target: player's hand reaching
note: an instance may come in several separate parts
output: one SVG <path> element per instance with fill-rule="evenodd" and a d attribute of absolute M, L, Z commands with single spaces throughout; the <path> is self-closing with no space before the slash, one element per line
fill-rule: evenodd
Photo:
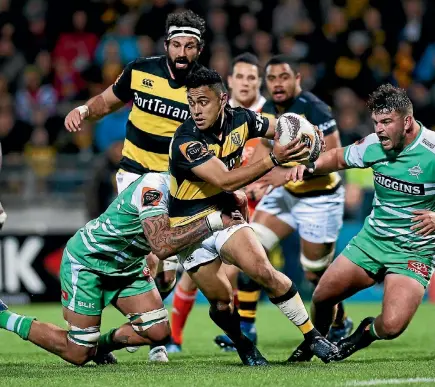
<path fill-rule="evenodd" d="M 233 196 L 235 200 L 236 206 L 236 207 L 246 221 L 249 222 L 249 217 L 248 202 L 247 195 L 242 190 L 238 190 L 233 192 Z"/>
<path fill-rule="evenodd" d="M 226 213 L 222 213 L 221 216 L 222 221 L 224 228 L 228 228 L 232 226 L 245 223 L 245 220 L 241 212 L 237 210 L 235 210 L 228 214 Z"/>
<path fill-rule="evenodd" d="M 271 170 L 271 171 L 261 178 L 260 182 L 266 190 L 271 186 L 274 188 L 279 187 L 286 184 L 289 180 L 288 180 L 287 176 L 290 170 L 289 168 L 277 167 Z"/>
<path fill-rule="evenodd" d="M 261 200 L 264 195 L 265 195 L 267 190 L 269 186 L 269 184 L 263 182 L 261 178 L 259 180 L 246 186 L 244 190 L 245 193 L 250 200 L 257 201 Z"/>
<path fill-rule="evenodd" d="M 411 226 L 411 230 L 417 230 L 416 234 L 423 236 L 427 236 L 435 233 L 435 212 L 427 210 L 416 210 L 412 212 L 416 216 L 411 219 L 415 224 Z"/>
<path fill-rule="evenodd" d="M 86 105 L 85 105 L 78 107 L 70 111 L 66 117 L 64 123 L 66 128 L 69 132 L 73 132 L 80 131 L 82 128 L 82 123 L 86 118 L 89 114 L 89 110 Z"/>
<path fill-rule="evenodd" d="M 273 150 L 272 152 L 278 163 L 281 164 L 292 161 L 301 162 L 307 160 L 309 156 L 309 149 L 302 143 L 296 138 L 286 145 L 281 145 L 279 141 L 279 137 L 278 133 L 275 134 Z"/>

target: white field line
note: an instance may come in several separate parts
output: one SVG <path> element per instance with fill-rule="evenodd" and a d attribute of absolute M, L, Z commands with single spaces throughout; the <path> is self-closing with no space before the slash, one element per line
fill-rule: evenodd
<path fill-rule="evenodd" d="M 356 380 L 347 382 L 343 385 L 348 386 L 368 386 L 391 385 L 402 384 L 425 383 L 435 383 L 435 378 L 398 378 L 396 379 L 375 379 L 358 381 Z"/>

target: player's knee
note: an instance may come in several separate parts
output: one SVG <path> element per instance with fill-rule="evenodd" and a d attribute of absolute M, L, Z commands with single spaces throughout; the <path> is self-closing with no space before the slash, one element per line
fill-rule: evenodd
<path fill-rule="evenodd" d="M 65 349 L 67 354 L 66 359 L 68 361 L 72 364 L 79 366 L 86 364 L 95 354 L 100 336 L 99 326 L 84 328 L 75 327 L 70 325 L 67 335 L 67 348 Z"/>
<path fill-rule="evenodd" d="M 395 316 L 383 316 L 382 321 L 383 339 L 390 340 L 396 338 L 402 334 L 406 328 L 409 323 L 398 315 Z"/>
<path fill-rule="evenodd" d="M 153 310 L 148 312 L 140 313 L 132 313 L 127 315 L 127 316 L 134 331 L 141 336 L 146 336 L 154 341 L 154 339 L 150 337 L 151 332 L 152 333 L 160 337 L 165 334 L 161 332 L 169 332 L 169 326 L 168 311 L 163 306 L 162 308 Z M 154 326 L 156 328 L 151 330 Z"/>
<path fill-rule="evenodd" d="M 331 252 L 324 256 L 320 258 L 316 259 L 310 259 L 306 257 L 302 252 L 300 255 L 300 262 L 303 269 L 305 273 L 306 278 L 312 282 L 318 280 L 323 273 L 330 265 L 334 257 L 334 251 Z"/>
<path fill-rule="evenodd" d="M 250 225 L 256 234 L 258 239 L 265 249 L 267 251 L 271 251 L 279 242 L 279 238 L 275 233 L 274 231 L 260 223 L 253 222 Z"/>
<path fill-rule="evenodd" d="M 163 345 L 167 344 L 170 340 L 170 333 L 171 335 L 170 329 L 169 322 L 163 322 L 153 326 L 147 330 L 147 336 L 154 344 Z"/>

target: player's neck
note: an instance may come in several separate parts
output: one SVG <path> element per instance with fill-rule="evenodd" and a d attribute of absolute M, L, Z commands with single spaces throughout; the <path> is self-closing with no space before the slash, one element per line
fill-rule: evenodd
<path fill-rule="evenodd" d="M 412 129 L 406 137 L 404 143 L 404 147 L 405 147 L 412 143 L 417 137 L 418 136 L 421 129 L 420 125 L 417 123 L 415 119 L 413 119 Z"/>

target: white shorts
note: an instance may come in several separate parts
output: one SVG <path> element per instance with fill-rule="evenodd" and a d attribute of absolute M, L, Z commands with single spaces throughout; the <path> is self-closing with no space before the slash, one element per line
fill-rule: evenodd
<path fill-rule="evenodd" d="M 264 197 L 256 207 L 256 211 L 263 211 L 272 215 L 276 216 L 292 228 L 298 231 L 301 238 L 312 243 L 331 243 L 336 241 L 343 223 L 344 205 L 344 187 L 339 187 L 336 192 L 332 194 L 313 197 L 299 198 L 292 195 L 283 187 L 278 187 Z"/>
<path fill-rule="evenodd" d="M 214 232 L 212 235 L 201 242 L 191 245 L 178 254 L 179 263 L 183 266 L 184 270 L 188 271 L 194 269 L 194 268 L 208 263 L 213 261 L 220 256 L 220 251 L 225 242 L 238 230 L 245 227 L 250 227 L 248 223 L 236 225 L 223 230 Z"/>
<path fill-rule="evenodd" d="M 118 171 L 116 174 L 116 179 L 118 195 L 123 191 L 131 184 L 138 179 L 141 175 L 139 174 L 123 171 Z"/>

